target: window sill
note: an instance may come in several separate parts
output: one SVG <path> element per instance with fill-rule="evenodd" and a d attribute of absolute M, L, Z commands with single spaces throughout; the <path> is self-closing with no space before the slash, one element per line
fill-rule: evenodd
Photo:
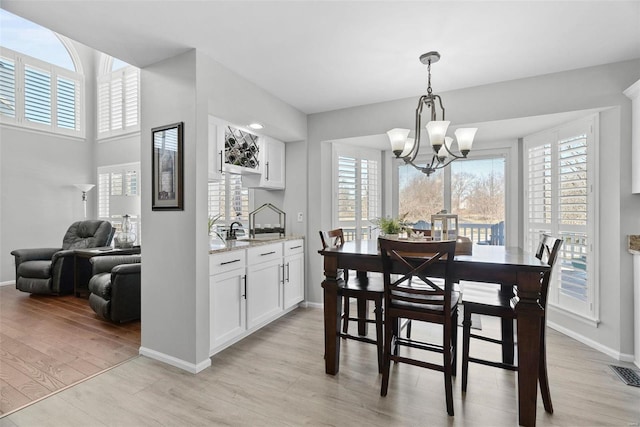
<path fill-rule="evenodd" d="M 560 306 L 549 302 L 548 305 L 549 310 L 560 314 L 574 320 L 578 321 L 594 328 L 598 328 L 601 319 L 572 311 Z"/>
<path fill-rule="evenodd" d="M 139 129 L 135 129 L 137 130 L 134 130 L 119 134 L 115 135 L 104 136 L 100 136 L 95 140 L 99 143 L 115 141 L 122 139 L 130 138 L 131 137 L 140 136 L 141 133 Z"/>

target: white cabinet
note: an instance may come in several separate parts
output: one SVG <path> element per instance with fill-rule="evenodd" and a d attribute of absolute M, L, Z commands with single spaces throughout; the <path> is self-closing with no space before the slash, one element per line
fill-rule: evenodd
<path fill-rule="evenodd" d="M 254 246 L 247 248 L 211 254 L 209 258 L 210 278 L 210 355 L 213 355 L 295 308 L 304 298 L 304 242 L 301 238 Z"/>
<path fill-rule="evenodd" d="M 249 187 L 278 190 L 285 189 L 285 143 L 267 136 L 264 136 L 260 138 L 260 166 L 261 174 L 257 176 L 248 176 L 242 182 Z"/>
<path fill-rule="evenodd" d="M 640 79 L 632 85 L 624 91 L 624 94 L 632 100 L 632 182 L 632 194 L 640 194 Z"/>
<path fill-rule="evenodd" d="M 221 348 L 243 334 L 246 330 L 246 251 L 233 251 L 210 256 L 209 262 L 210 274 L 210 349 L 212 353 Z"/>
<path fill-rule="evenodd" d="M 268 245 L 258 246 L 247 250 L 247 255 L 249 262 L 247 269 L 247 328 L 253 328 L 272 319 L 283 310 L 282 299 L 282 286 L 284 279 L 282 259 L 282 242 Z"/>
<path fill-rule="evenodd" d="M 209 181 L 221 180 L 222 176 L 224 160 L 224 126 L 221 121 L 209 115 L 208 124 L 208 177 Z"/>
<path fill-rule="evenodd" d="M 303 240 L 284 241 L 284 281 L 283 286 L 284 290 L 283 295 L 284 300 L 283 305 L 285 310 L 304 300 L 304 253 Z"/>

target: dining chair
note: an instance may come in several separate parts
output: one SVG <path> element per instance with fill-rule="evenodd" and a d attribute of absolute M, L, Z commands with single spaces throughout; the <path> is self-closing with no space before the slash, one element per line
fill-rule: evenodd
<path fill-rule="evenodd" d="M 384 283 L 384 321 L 385 329 L 383 371 L 381 390 L 381 396 L 387 396 L 390 377 L 390 361 L 399 362 L 444 372 L 447 413 L 454 416 L 452 385 L 452 378 L 455 374 L 457 327 L 457 310 L 459 295 L 453 288 L 453 265 L 456 241 L 402 241 L 379 238 L 380 253 L 382 259 Z M 426 322 L 442 325 L 443 335 L 442 344 L 423 342 L 410 338 L 402 338 L 399 333 L 401 319 Z M 402 355 L 397 349 L 403 345 L 411 348 L 442 353 L 443 359 L 442 365 Z"/>
<path fill-rule="evenodd" d="M 487 360 L 469 356 L 470 337 L 488 342 L 503 345 L 502 340 L 471 333 L 471 315 L 475 314 L 498 317 L 502 319 L 517 319 L 515 305 L 518 300 L 517 296 L 512 297 L 504 296 L 498 289 L 488 293 L 463 293 L 463 332 L 462 391 L 466 393 L 468 376 L 468 366 L 470 362 L 516 371 L 518 365 Z M 539 364 L 538 377 L 545 410 L 550 413 L 554 413 L 551 400 L 548 379 L 546 359 L 546 341 L 545 337 L 547 300 L 549 284 L 553 268 L 557 258 L 563 240 L 543 234 L 536 253 L 536 257 L 550 266 L 551 270 L 542 277 L 541 284 L 540 304 L 544 311 L 541 319 Z"/>
<path fill-rule="evenodd" d="M 383 305 L 384 285 L 382 280 L 378 277 L 369 277 L 365 274 L 358 274 L 350 279 L 348 270 L 344 269 L 339 272 L 339 282 L 338 293 L 343 299 L 343 311 L 341 317 L 342 331 L 339 335 L 344 339 L 349 339 L 377 345 L 378 371 L 382 373 L 383 327 Z M 343 229 L 339 228 L 325 232 L 319 232 L 323 248 L 340 247 L 345 243 Z M 365 313 L 364 318 L 356 317 L 350 317 L 350 303 L 352 297 L 360 304 L 366 305 L 368 301 L 374 301 L 374 319 L 369 319 Z M 364 335 L 353 335 L 348 333 L 349 321 L 356 321 L 368 324 L 375 324 L 376 332 L 376 340 L 372 339 Z"/>

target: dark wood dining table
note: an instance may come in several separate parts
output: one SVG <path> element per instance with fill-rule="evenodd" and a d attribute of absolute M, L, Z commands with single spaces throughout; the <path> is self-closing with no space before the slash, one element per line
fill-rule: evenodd
<path fill-rule="evenodd" d="M 472 255 L 456 255 L 454 264 L 455 280 L 502 284 L 502 292 L 512 292 L 513 286 L 517 286 L 519 299 L 515 309 L 517 314 L 518 370 L 518 414 L 519 424 L 525 426 L 534 426 L 536 419 L 537 393 L 541 324 L 543 309 L 539 303 L 541 280 L 543 273 L 550 271 L 550 267 L 533 255 L 515 247 L 473 245 Z M 342 308 L 342 300 L 339 295 L 339 269 L 356 270 L 360 275 L 369 272 L 382 272 L 382 263 L 376 240 L 347 241 L 342 247 L 325 249 L 318 251 L 324 258 L 324 271 L 325 279 L 322 283 L 324 294 L 325 368 L 326 374 L 335 375 L 339 372 L 340 344 L 339 332 Z M 509 335 L 513 336 L 513 329 L 509 327 L 511 321 L 504 323 L 503 336 L 510 343 L 503 347 L 503 360 L 513 359 L 513 341 L 508 339 Z"/>

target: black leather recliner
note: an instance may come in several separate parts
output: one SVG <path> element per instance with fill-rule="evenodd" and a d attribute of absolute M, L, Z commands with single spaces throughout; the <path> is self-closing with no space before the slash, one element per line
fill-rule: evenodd
<path fill-rule="evenodd" d="M 90 293 L 89 300 L 90 307 L 100 316 L 114 322 L 124 322 L 139 319 L 141 311 L 141 284 L 140 280 L 141 262 L 141 255 L 112 255 L 93 257 L 90 261 L 93 265 L 93 274 L 88 285 Z"/>
<path fill-rule="evenodd" d="M 60 295 L 72 293 L 74 288 L 74 250 L 97 247 L 110 246 L 115 230 L 110 222 L 98 220 L 86 220 L 73 223 L 66 232 L 61 248 L 16 249 L 10 253 L 15 256 L 16 280 L 16 288 L 25 292 L 43 294 L 55 294 Z"/>

